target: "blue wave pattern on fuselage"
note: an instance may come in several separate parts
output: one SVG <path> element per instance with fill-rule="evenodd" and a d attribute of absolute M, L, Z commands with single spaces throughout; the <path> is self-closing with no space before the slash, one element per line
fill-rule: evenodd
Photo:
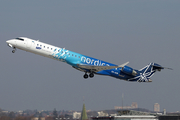
<path fill-rule="evenodd" d="M 114 64 L 110 63 L 97 59 L 87 56 L 77 53 L 64 49 L 60 48 L 55 48 L 57 49 L 54 49 L 52 56 L 60 61 L 65 62 L 75 67 L 77 67 L 77 64 L 89 65 L 96 66 L 117 66 Z M 133 76 L 127 75 L 122 72 L 121 73 L 121 68 L 116 68 L 107 70 L 103 70 L 96 73 L 98 74 L 105 75 L 110 75 L 110 76 L 118 78 L 127 80 L 128 79 L 130 81 L 140 81 L 144 82 L 148 81 L 148 80 L 154 73 L 154 71 L 148 67 L 146 65 L 146 71 L 144 71 L 142 72 L 144 74 L 139 74 L 141 73 L 140 71 L 139 71 L 137 76 Z M 89 70 L 85 70 L 88 72 L 89 72 Z"/>
<path fill-rule="evenodd" d="M 55 48 L 53 52 L 52 56 L 54 56 L 54 58 L 60 60 L 58 61 L 66 62 L 66 58 L 69 57 L 69 51 L 61 48 Z"/>
<path fill-rule="evenodd" d="M 60 48 L 56 48 L 53 52 L 52 56 L 56 59 L 63 62 L 67 63 L 72 66 L 77 67 L 78 67 L 77 64 L 89 65 L 96 66 L 117 66 L 117 65 L 107 62 L 97 59 L 84 55 L 77 53 L 64 49 Z M 124 77 L 120 76 L 119 75 L 121 71 L 121 69 L 119 68 L 114 68 L 116 69 L 103 70 L 95 73 L 97 74 L 106 75 L 110 75 L 110 76 L 122 79 L 132 78 L 130 77 L 132 76 L 128 76 L 123 73 L 121 73 L 123 76 Z M 84 69 L 88 72 L 90 71 L 88 69 Z"/>
<path fill-rule="evenodd" d="M 55 48 L 57 49 L 54 49 L 52 56 L 57 59 L 63 62 L 66 62 L 74 65 L 75 64 L 84 64 L 88 65 L 101 66 L 113 66 L 116 64 L 113 64 L 97 59 L 90 57 L 77 53 L 64 49 L 60 48 Z"/>

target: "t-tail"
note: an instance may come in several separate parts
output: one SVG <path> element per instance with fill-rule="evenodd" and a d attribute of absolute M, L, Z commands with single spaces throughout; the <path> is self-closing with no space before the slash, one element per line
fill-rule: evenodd
<path fill-rule="evenodd" d="M 156 63 L 151 63 L 149 64 L 143 68 L 139 70 L 138 71 L 138 75 L 135 77 L 128 80 L 130 81 L 145 82 L 152 82 L 152 80 L 150 79 L 154 74 L 156 71 L 161 71 L 161 69 L 169 69 L 173 70 L 170 68 L 162 67 L 162 66 Z"/>

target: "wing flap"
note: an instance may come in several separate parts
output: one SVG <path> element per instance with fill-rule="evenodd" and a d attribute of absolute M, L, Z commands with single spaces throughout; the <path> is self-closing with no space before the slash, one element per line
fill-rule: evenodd
<path fill-rule="evenodd" d="M 78 64 L 76 65 L 80 68 L 88 69 L 93 71 L 96 72 L 100 71 L 105 70 L 116 68 L 123 67 L 129 63 L 130 62 L 127 62 L 121 65 L 115 66 L 98 66 L 86 65 L 82 64 Z"/>

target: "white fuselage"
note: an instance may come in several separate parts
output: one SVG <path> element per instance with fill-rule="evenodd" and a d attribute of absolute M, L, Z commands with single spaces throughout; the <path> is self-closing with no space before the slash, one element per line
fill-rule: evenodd
<path fill-rule="evenodd" d="M 28 38 L 22 37 L 20 38 L 24 40 L 19 40 L 19 41 L 15 39 L 14 41 L 12 40 L 11 39 L 11 43 L 8 42 L 10 41 L 6 41 L 9 45 L 10 43 L 9 47 L 10 46 L 12 45 L 15 49 L 16 48 L 29 52 L 40 55 L 46 57 L 51 58 L 57 60 L 52 54 L 53 54 L 56 49 L 58 53 L 58 49 L 63 49 L 59 47 L 58 47 L 48 44 L 41 42 L 37 40 L 38 41 Z M 39 50 L 40 49 L 42 50 Z"/>

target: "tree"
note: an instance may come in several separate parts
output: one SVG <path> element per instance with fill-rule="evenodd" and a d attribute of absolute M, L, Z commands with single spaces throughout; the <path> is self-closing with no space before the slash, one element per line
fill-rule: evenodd
<path fill-rule="evenodd" d="M 53 114 L 53 120 L 57 120 L 55 119 L 59 117 L 58 116 L 56 109 L 54 109 Z"/>
<path fill-rule="evenodd" d="M 14 112 L 10 112 L 8 116 L 12 119 L 15 118 L 15 113 Z"/>
<path fill-rule="evenodd" d="M 17 116 L 17 118 L 16 116 L 14 120 L 26 120 L 26 117 L 22 116 Z"/>
<path fill-rule="evenodd" d="M 53 120 L 53 117 L 49 116 L 50 117 L 46 117 L 45 120 Z"/>
<path fill-rule="evenodd" d="M 6 116 L 2 116 L 1 115 L 0 120 L 12 120 L 10 117 Z"/>
<path fill-rule="evenodd" d="M 42 114 L 43 113 L 39 113 L 38 120 L 41 120 Z"/>

